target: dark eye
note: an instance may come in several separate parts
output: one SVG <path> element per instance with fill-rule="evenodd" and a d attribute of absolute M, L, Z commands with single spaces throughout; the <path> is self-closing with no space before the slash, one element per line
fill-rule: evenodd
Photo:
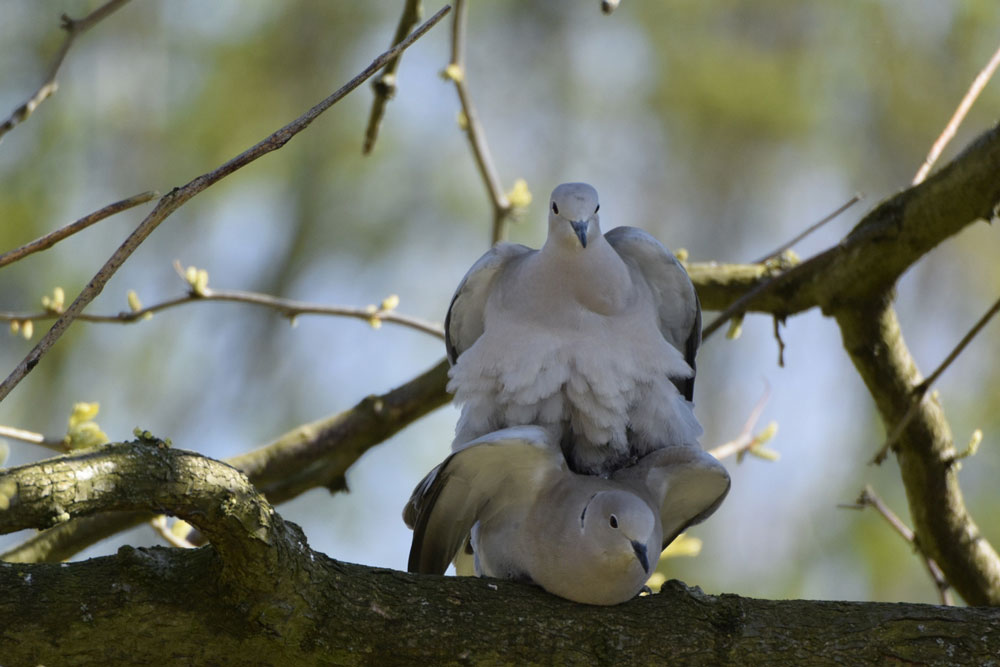
<path fill-rule="evenodd" d="M 619 524 L 616 515 L 612 514 L 609 518 L 609 524 L 612 528 L 617 529 Z"/>
<path fill-rule="evenodd" d="M 552 209 L 553 213 L 558 215 L 559 211 L 558 210 L 557 204 L 554 202 L 552 202 Z"/>
<path fill-rule="evenodd" d="M 599 210 L 600 206 L 599 203 L 595 209 L 595 215 Z"/>

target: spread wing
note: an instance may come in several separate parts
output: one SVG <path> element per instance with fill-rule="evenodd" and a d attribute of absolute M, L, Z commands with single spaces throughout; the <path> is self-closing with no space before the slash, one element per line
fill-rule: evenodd
<path fill-rule="evenodd" d="M 701 339 L 701 306 L 693 285 L 685 270 L 670 251 L 651 235 L 640 229 L 632 227 L 618 227 L 608 232 L 605 237 L 630 268 L 634 276 L 638 275 L 647 283 L 652 293 L 658 313 L 659 326 L 664 338 L 683 354 L 692 371 L 696 371 L 695 358 Z M 674 380 L 679 392 L 688 400 L 693 399 L 694 375 L 689 378 Z"/>
<path fill-rule="evenodd" d="M 725 468 L 719 461 L 697 446 L 674 446 L 657 450 L 639 460 L 635 465 L 612 473 L 613 479 L 635 487 L 644 488 L 660 508 L 664 548 L 688 527 L 704 520 L 716 510 L 728 493 L 730 486 L 730 478 Z"/>
<path fill-rule="evenodd" d="M 557 445 L 552 445 L 545 430 L 534 426 L 519 426 L 494 432 L 465 444 L 429 473 L 418 485 L 404 511 L 404 519 L 414 530 L 407 570 L 411 572 L 443 574 L 464 544 L 473 526 L 487 509 L 490 514 L 529 507 L 553 472 L 566 468 L 564 459 Z"/>
<path fill-rule="evenodd" d="M 450 363 L 454 364 L 461 353 L 469 347 L 482 335 L 484 328 L 484 313 L 487 300 L 492 290 L 494 281 L 511 259 L 535 251 L 523 245 L 511 243 L 498 243 L 480 258 L 470 269 L 460 283 L 451 301 L 445 321 L 445 335 L 447 354 Z"/>

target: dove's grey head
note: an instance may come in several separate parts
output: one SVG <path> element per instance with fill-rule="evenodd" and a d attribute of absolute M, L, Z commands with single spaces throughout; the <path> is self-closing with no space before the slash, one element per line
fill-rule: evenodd
<path fill-rule="evenodd" d="M 561 245 L 586 248 L 589 241 L 600 235 L 598 211 L 599 207 L 598 193 L 591 185 L 584 183 L 567 183 L 557 186 L 552 192 L 549 210 L 549 239 L 553 240 Z"/>
<path fill-rule="evenodd" d="M 650 506 L 631 491 L 616 489 L 599 492 L 590 498 L 580 516 L 584 544 L 579 554 L 591 561 L 597 570 L 616 573 L 632 570 L 644 581 L 658 561 L 661 544 L 660 522 Z M 634 569 L 641 566 L 642 573 Z"/>

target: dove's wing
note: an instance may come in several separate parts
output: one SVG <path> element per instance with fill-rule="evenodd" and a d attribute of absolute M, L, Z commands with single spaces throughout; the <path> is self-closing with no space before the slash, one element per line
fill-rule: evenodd
<path fill-rule="evenodd" d="M 607 232 L 605 238 L 629 266 L 634 276 L 639 277 L 649 286 L 654 302 L 651 307 L 656 309 L 660 329 L 665 339 L 681 352 L 691 369 L 695 371 L 695 357 L 701 341 L 701 306 L 693 285 L 685 270 L 670 251 L 651 235 L 640 229 L 632 227 L 619 227 Z M 690 378 L 675 380 L 679 392 L 689 401 L 693 399 L 694 374 Z"/>
<path fill-rule="evenodd" d="M 459 285 L 451 301 L 445 321 L 445 335 L 447 354 L 450 363 L 454 364 L 460 354 L 470 347 L 484 332 L 484 311 L 495 280 L 511 259 L 535 251 L 523 245 L 511 243 L 499 243 L 483 255 L 469 270 Z"/>
<path fill-rule="evenodd" d="M 689 526 L 701 522 L 713 513 L 723 501 L 730 488 L 730 478 L 724 466 L 715 458 L 697 446 L 673 446 L 657 450 L 639 460 L 635 465 L 616 471 L 611 478 L 633 487 L 644 487 L 660 510 L 664 548 Z"/>
<path fill-rule="evenodd" d="M 410 572 L 443 574 L 466 540 L 474 524 L 487 512 L 491 517 L 506 512 L 516 515 L 526 513 L 541 490 L 551 483 L 552 474 L 567 470 L 560 449 L 550 443 L 546 431 L 535 426 L 519 426 L 494 432 L 470 442 L 452 454 L 418 485 L 404 513 L 414 531 L 408 566 Z"/>

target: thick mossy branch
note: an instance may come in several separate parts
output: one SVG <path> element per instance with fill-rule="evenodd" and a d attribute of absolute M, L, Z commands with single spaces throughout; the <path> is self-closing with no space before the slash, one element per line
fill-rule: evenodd
<path fill-rule="evenodd" d="M 895 447 L 914 525 L 916 540 L 924 553 L 939 564 L 950 584 L 971 604 L 1000 605 L 1000 557 L 982 535 L 966 509 L 957 476 L 952 435 L 941 406 L 933 397 L 921 401 L 914 416 L 902 431 Z M 887 431 L 892 431 L 908 411 L 922 377 L 904 342 L 897 318 L 886 298 L 869 301 L 865 306 L 839 309 L 836 315 L 846 349 L 874 399 Z"/>
<path fill-rule="evenodd" d="M 0 564 L 0 638 L 5 664 L 262 664 L 387 665 L 550 664 L 709 665 L 730 664 L 809 665 L 824 664 L 983 664 L 994 658 L 1000 639 L 1000 609 L 903 604 L 756 600 L 731 595 L 711 596 L 670 581 L 661 593 L 609 608 L 580 605 L 554 597 L 530 585 L 480 579 L 421 576 L 336 562 L 303 546 L 285 551 L 284 575 L 265 605 L 241 605 L 218 580 L 221 561 L 213 547 L 190 550 L 122 548 L 117 555 L 61 566 Z M 244 578 L 267 576 L 260 571 L 245 571 Z"/>
<path fill-rule="evenodd" d="M 443 358 L 438 364 L 409 382 L 382 395 L 367 397 L 351 408 L 331 417 L 298 427 L 265 446 L 228 460 L 228 464 L 242 471 L 274 503 L 284 502 L 312 488 L 325 487 L 335 490 L 342 488 L 344 475 L 349 467 L 369 449 L 431 411 L 451 400 L 445 389 L 448 365 Z M 0 559 L 10 562 L 58 562 L 101 540 L 152 518 L 151 512 L 116 512 L 71 520 L 41 532 L 0 555 Z"/>
<path fill-rule="evenodd" d="M 761 281 L 748 285 L 746 302 L 741 304 L 738 312 L 767 312 L 783 318 L 819 306 L 826 314 L 860 300 L 876 298 L 892 286 L 906 270 L 937 245 L 976 221 L 993 219 L 1000 200 L 1000 124 L 981 135 L 947 166 L 919 185 L 904 190 L 883 202 L 867 214 L 840 243 L 777 276 L 754 296 L 749 296 Z M 704 299 L 706 309 L 730 306 Z M 701 296 L 702 286 L 691 272 Z"/>
<path fill-rule="evenodd" d="M 274 564 L 257 561 L 274 559 L 274 545 L 283 538 L 284 523 L 243 474 L 229 465 L 192 452 L 172 449 L 160 441 L 139 441 L 102 446 L 10 469 L 0 471 L 0 502 L 5 508 L 0 513 L 0 535 L 28 528 L 41 528 L 68 521 L 72 517 L 117 510 L 150 511 L 178 516 L 196 526 L 213 544 L 225 562 L 238 572 Z"/>

